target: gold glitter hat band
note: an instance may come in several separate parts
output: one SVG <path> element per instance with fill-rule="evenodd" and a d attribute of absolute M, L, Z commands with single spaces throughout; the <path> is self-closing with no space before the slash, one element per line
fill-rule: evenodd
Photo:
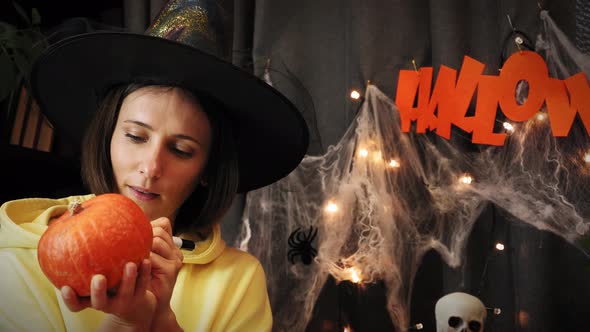
<path fill-rule="evenodd" d="M 214 1 L 174 0 L 167 4 L 146 33 L 142 34 L 123 32 L 93 32 L 64 39 L 48 47 L 37 60 L 31 72 L 32 94 L 62 139 L 74 142 L 81 142 L 88 124 L 97 111 L 101 95 L 113 87 L 137 82 L 180 86 L 197 94 L 214 100 L 231 121 L 237 147 L 239 174 L 239 193 L 256 189 L 276 181 L 290 173 L 299 163 L 306 153 L 308 145 L 308 130 L 302 116 L 291 102 L 279 92 L 255 76 L 223 60 L 219 51 L 223 46 L 221 23 Z"/>
<path fill-rule="evenodd" d="M 172 0 L 165 5 L 147 30 L 146 34 L 182 43 L 199 49 L 213 55 L 223 58 L 225 41 L 222 16 L 220 14 L 220 9 L 215 2 L 202 0 Z"/>

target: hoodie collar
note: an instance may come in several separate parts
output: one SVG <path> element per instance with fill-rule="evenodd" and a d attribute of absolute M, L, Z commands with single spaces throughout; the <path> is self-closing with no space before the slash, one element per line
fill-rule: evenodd
<path fill-rule="evenodd" d="M 196 243 L 195 249 L 189 251 L 187 250 L 182 250 L 184 257 L 183 262 L 187 264 L 205 264 L 210 262 L 216 259 L 222 253 L 225 248 L 225 243 L 221 236 L 220 224 L 215 224 L 211 233 L 207 239 Z"/>

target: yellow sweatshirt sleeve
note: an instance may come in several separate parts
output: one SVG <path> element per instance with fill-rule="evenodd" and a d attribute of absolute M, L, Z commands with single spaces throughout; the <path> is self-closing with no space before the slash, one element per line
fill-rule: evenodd
<path fill-rule="evenodd" d="M 227 328 L 227 332 L 240 331 L 271 331 L 272 325 L 272 314 L 267 293 L 265 273 L 259 263 L 257 266 L 255 272 L 248 286 L 241 303 L 234 314 L 234 316 Z"/>
<path fill-rule="evenodd" d="M 0 307 L 0 331 L 66 331 L 61 312 L 54 289 L 41 272 L 38 266 L 34 250 L 28 249 L 0 249 L 0 271 L 4 271 L 0 287 L 0 296 L 1 300 Z"/>
<path fill-rule="evenodd" d="M 37 244 L 41 235 L 45 231 L 49 219 L 64 212 L 72 198 L 87 199 L 91 196 L 78 196 L 70 198 L 62 199 L 41 199 L 33 198 L 7 202 L 0 207 L 0 271 L 4 272 L 0 280 L 0 331 L 85 331 L 90 330 L 99 323 L 103 313 L 91 310 L 86 310 L 78 314 L 71 313 L 62 302 L 57 289 L 50 283 L 41 270 L 37 260 Z"/>

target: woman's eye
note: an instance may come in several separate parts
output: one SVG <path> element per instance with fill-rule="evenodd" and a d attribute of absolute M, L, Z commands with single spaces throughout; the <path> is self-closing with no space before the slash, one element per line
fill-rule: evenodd
<path fill-rule="evenodd" d="M 146 140 L 145 138 L 128 133 L 125 136 L 129 138 L 132 142 L 138 143 L 145 142 Z"/>
<path fill-rule="evenodd" d="M 188 158 L 192 157 L 193 153 L 192 152 L 188 152 L 177 148 L 172 148 L 173 152 L 179 156 L 183 158 Z"/>

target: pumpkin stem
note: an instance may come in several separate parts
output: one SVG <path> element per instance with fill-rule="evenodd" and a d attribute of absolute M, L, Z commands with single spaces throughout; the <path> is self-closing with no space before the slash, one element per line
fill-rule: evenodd
<path fill-rule="evenodd" d="M 75 201 L 70 202 L 68 206 L 68 210 L 70 211 L 70 215 L 72 216 L 80 212 L 81 208 L 81 204 L 80 200 L 73 200 Z"/>

